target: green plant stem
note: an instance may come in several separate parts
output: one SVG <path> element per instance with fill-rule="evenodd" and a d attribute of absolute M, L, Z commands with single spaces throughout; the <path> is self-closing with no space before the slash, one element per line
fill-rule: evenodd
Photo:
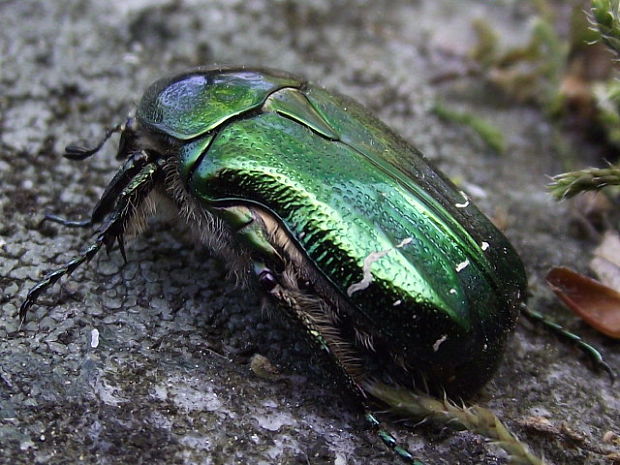
<path fill-rule="evenodd" d="M 387 385 L 380 382 L 371 381 L 364 384 L 364 389 L 372 395 L 384 402 L 396 413 L 403 416 L 409 416 L 419 419 L 427 419 L 432 422 L 440 424 L 448 424 L 458 429 L 465 429 L 484 436 L 503 449 L 509 455 L 509 465 L 546 465 L 545 461 L 532 453 L 527 446 L 518 439 L 499 419 L 491 410 L 477 405 L 466 407 L 457 405 L 446 398 L 440 399 L 425 394 L 401 387 Z"/>
<path fill-rule="evenodd" d="M 604 187 L 612 185 L 620 185 L 620 167 L 612 167 L 605 168 L 590 168 L 582 170 L 563 173 L 557 175 L 552 178 L 552 182 L 548 187 L 552 195 L 558 200 L 572 197 L 582 192 L 602 189 Z"/>

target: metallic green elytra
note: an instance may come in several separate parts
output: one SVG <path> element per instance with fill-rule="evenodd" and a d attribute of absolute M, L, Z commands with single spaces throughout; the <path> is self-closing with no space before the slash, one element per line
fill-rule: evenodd
<path fill-rule="evenodd" d="M 117 157 L 125 162 L 109 185 L 87 222 L 73 222 L 50 217 L 71 227 L 101 223 L 97 240 L 81 255 L 33 287 L 21 309 L 22 319 L 40 292 L 96 254 L 102 246 L 111 247 L 117 239 L 124 255 L 123 235 L 140 231 L 146 217 L 165 204 L 173 206 L 181 222 L 220 255 L 237 275 L 256 280 L 281 309 L 302 325 L 312 340 L 331 355 L 347 382 L 364 397 L 362 385 L 373 379 L 460 395 L 470 395 L 489 379 L 497 365 L 525 297 L 526 280 L 522 262 L 508 241 L 456 186 L 427 162 L 420 152 L 390 130 L 356 102 L 285 73 L 269 70 L 229 68 L 194 70 L 155 82 L 146 91 L 133 118 L 114 130 L 122 131 Z M 67 157 L 81 160 L 99 150 L 101 143 L 93 150 L 68 146 Z"/>
<path fill-rule="evenodd" d="M 272 272 L 275 289 L 269 291 L 279 302 L 298 301 L 303 296 L 317 298 L 317 331 L 345 341 L 353 358 L 392 359 L 396 373 L 421 373 L 427 383 L 461 393 L 477 389 L 489 378 L 501 355 L 506 337 L 514 326 L 526 284 L 523 265 L 506 239 L 466 197 L 437 171 L 418 152 L 373 117 L 359 104 L 286 74 L 254 70 L 197 70 L 154 83 L 146 92 L 125 134 L 140 138 L 142 146 L 161 154 L 174 153 L 173 161 L 184 192 L 223 223 L 235 240 L 240 238 L 249 260 Z M 304 317 L 291 310 L 303 323 Z"/>

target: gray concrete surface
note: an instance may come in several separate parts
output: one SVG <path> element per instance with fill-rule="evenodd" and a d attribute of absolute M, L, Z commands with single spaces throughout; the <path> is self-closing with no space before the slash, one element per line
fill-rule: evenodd
<path fill-rule="evenodd" d="M 77 218 L 87 215 L 117 166 L 112 142 L 101 154 L 82 164 L 61 159 L 63 147 L 72 142 L 90 143 L 129 112 L 148 83 L 162 75 L 203 64 L 224 63 L 268 66 L 289 70 L 360 100 L 427 154 L 441 169 L 471 192 L 484 211 L 493 216 L 508 215 L 507 233 L 523 257 L 531 280 L 531 305 L 560 319 L 603 348 L 616 371 L 620 371 L 620 346 L 586 328 L 561 308 L 542 283 L 548 266 L 562 264 L 584 269 L 593 243 L 574 234 L 566 204 L 555 205 L 544 191 L 546 176 L 563 170 L 552 144 L 553 128 L 535 108 L 498 103 L 493 93 L 466 78 L 433 87 L 433 77 L 462 67 L 459 58 L 472 44 L 471 19 L 485 16 L 504 33 L 506 40 L 519 40 L 526 32 L 528 9 L 524 2 L 373 0 L 312 1 L 222 0 L 215 1 L 73 0 L 55 1 L 3 0 L 0 9 L 0 464 L 385 464 L 398 462 L 368 431 L 355 405 L 331 379 L 325 360 L 313 354 L 297 334 L 261 310 L 260 299 L 239 291 L 225 276 L 225 269 L 204 250 L 187 247 L 170 227 L 160 224 L 128 245 L 129 264 L 123 265 L 119 252 L 104 253 L 43 296 L 19 332 L 15 312 L 28 289 L 45 272 L 65 262 L 89 242 L 89 233 L 38 223 L 46 211 Z M 573 350 L 525 324 L 518 327 L 499 372 L 477 400 L 497 412 L 528 443 L 555 464 L 610 464 L 597 450 L 606 431 L 618 431 L 620 405 L 616 389 L 605 376 L 590 372 Z M 430 464 L 506 464 L 506 456 L 474 434 L 399 422 L 390 424 L 400 440 Z M 506 156 L 496 157 L 466 130 L 439 122 L 428 110 L 439 95 L 449 103 L 483 113 L 506 131 L 510 147 Z M 524 424 L 532 416 L 545 418 L 554 425 L 565 425 L 585 437 L 583 443 L 535 431 Z M 277 380 L 254 376 L 248 362 L 255 352 L 266 356 L 282 373 Z M 595 152 L 592 148 L 575 146 L 575 152 L 586 160 Z M 100 335 L 97 347 L 92 347 L 94 330 Z"/>

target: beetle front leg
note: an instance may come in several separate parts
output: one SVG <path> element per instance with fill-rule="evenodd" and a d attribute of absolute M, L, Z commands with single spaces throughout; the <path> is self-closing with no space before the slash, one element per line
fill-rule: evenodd
<path fill-rule="evenodd" d="M 46 222 L 44 221 L 49 221 L 60 224 L 63 226 L 73 228 L 85 228 L 89 227 L 93 225 L 92 219 L 82 220 L 69 220 L 65 218 L 50 213 L 46 213 L 41 223 Z"/>
<path fill-rule="evenodd" d="M 132 180 L 143 168 L 148 162 L 148 155 L 143 151 L 131 153 L 123 165 L 117 172 L 112 180 L 108 185 L 93 209 L 90 218 L 85 220 L 69 220 L 54 214 L 46 213 L 42 221 L 49 221 L 60 224 L 66 227 L 75 228 L 86 228 L 102 221 L 104 217 L 112 211 L 119 196 Z"/>
<path fill-rule="evenodd" d="M 113 246 L 114 242 L 118 241 L 123 258 L 126 260 L 123 242 L 123 236 L 128 223 L 135 211 L 137 206 L 147 197 L 161 172 L 160 167 L 153 163 L 147 163 L 135 176 L 127 181 L 125 186 L 118 195 L 113 210 L 107 217 L 95 241 L 80 255 L 74 258 L 61 267 L 48 274 L 33 287 L 29 291 L 19 310 L 19 316 L 22 324 L 24 322 L 28 310 L 36 301 L 40 294 L 55 283 L 63 276 L 70 274 L 82 264 L 91 260 L 101 249 L 105 245 L 108 250 Z M 107 192 L 111 189 L 108 186 Z"/>

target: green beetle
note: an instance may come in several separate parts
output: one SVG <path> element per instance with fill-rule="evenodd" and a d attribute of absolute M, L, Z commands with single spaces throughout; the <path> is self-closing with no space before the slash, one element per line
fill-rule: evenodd
<path fill-rule="evenodd" d="M 283 72 L 240 68 L 197 69 L 155 82 L 145 92 L 134 117 L 110 131 L 99 145 L 92 150 L 68 146 L 66 157 L 81 160 L 95 153 L 113 132 L 122 132 L 117 156 L 125 162 L 106 189 L 88 221 L 74 222 L 55 217 L 48 218 L 72 227 L 101 224 L 97 238 L 85 252 L 39 282 L 30 291 L 20 310 L 22 320 L 41 292 L 106 247 L 118 242 L 124 257 L 123 235 L 141 231 L 147 217 L 160 208 L 172 206 L 182 221 L 229 264 L 233 272 L 247 282 L 254 278 L 281 309 L 302 325 L 312 340 L 331 355 L 348 385 L 363 398 L 363 384 L 376 378 L 400 385 L 465 396 L 479 389 L 491 376 L 501 358 L 506 340 L 514 327 L 527 290 L 524 268 L 512 246 L 468 198 L 425 160 L 422 154 L 369 114 L 368 110 L 349 98 L 329 92 Z"/>

